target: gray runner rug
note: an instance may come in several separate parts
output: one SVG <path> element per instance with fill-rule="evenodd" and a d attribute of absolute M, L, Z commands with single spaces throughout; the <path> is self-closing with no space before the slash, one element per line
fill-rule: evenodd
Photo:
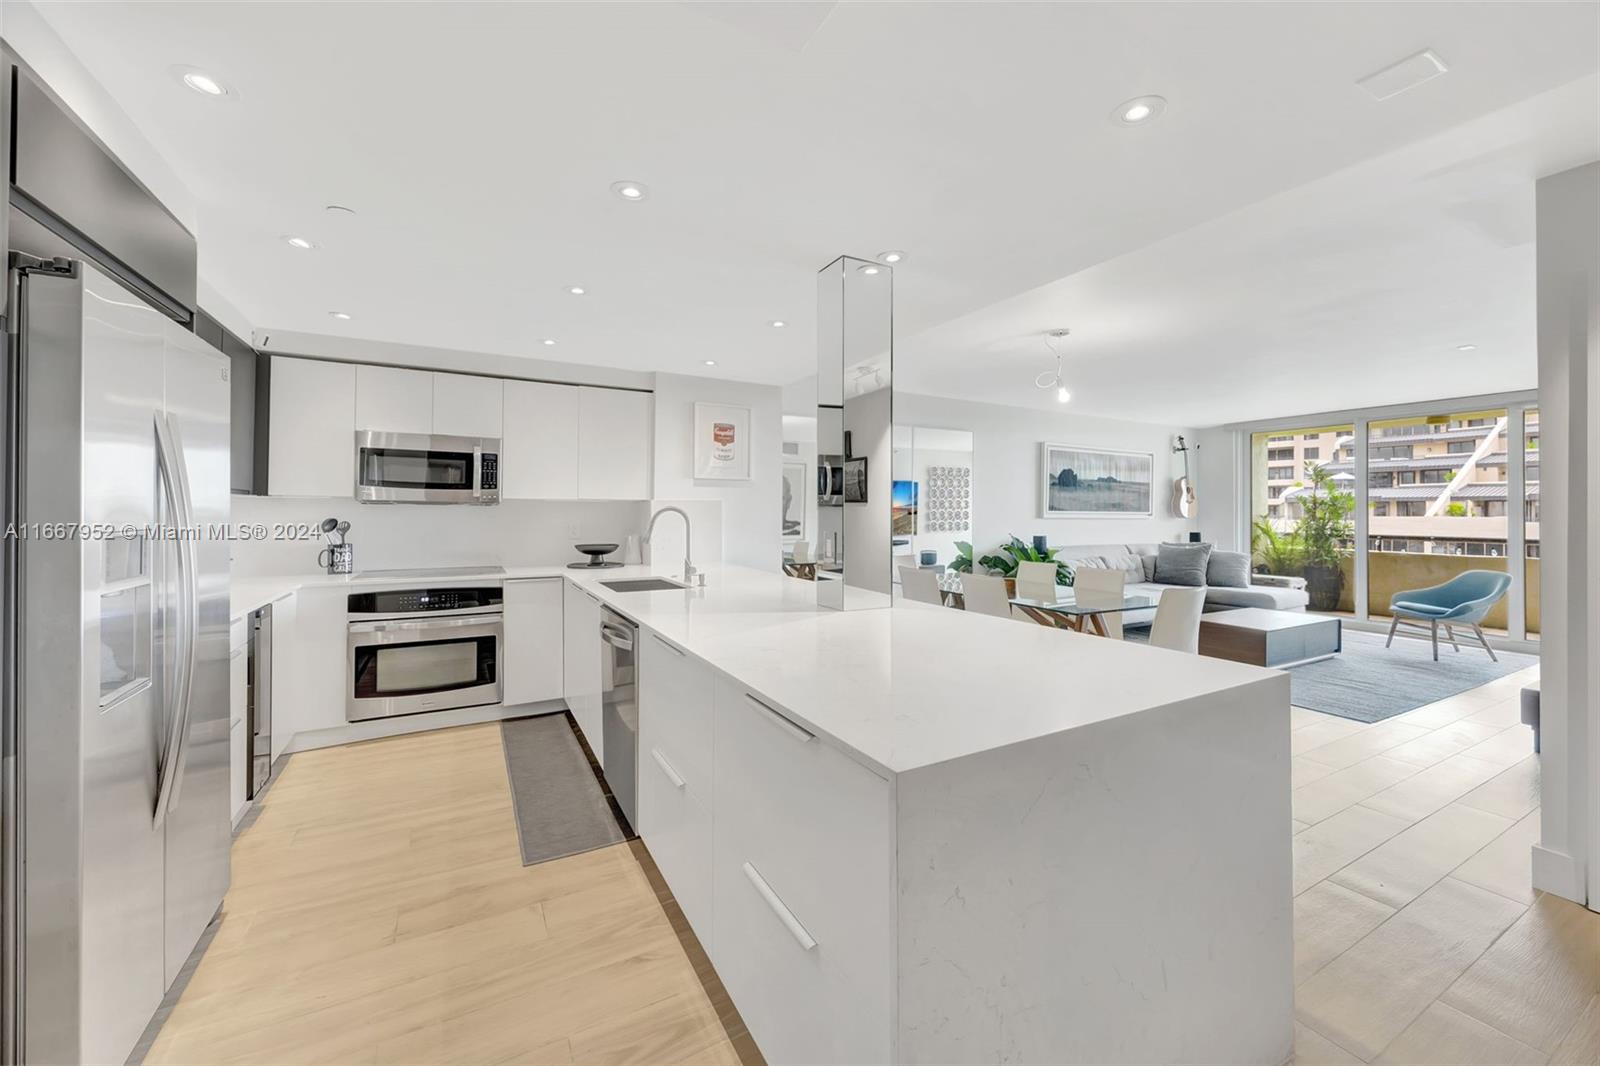
<path fill-rule="evenodd" d="M 502 739 L 523 864 L 531 865 L 619 843 L 626 838 L 566 714 L 561 713 L 502 721 Z"/>

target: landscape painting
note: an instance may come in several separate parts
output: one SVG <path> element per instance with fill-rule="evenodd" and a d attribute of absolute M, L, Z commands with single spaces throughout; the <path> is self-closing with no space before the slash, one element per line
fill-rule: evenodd
<path fill-rule="evenodd" d="M 1041 446 L 1042 481 L 1042 516 L 1049 517 L 1152 516 L 1153 482 L 1153 455 L 1046 443 Z"/>

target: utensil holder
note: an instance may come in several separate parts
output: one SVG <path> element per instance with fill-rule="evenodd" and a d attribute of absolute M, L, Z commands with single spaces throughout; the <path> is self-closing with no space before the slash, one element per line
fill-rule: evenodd
<path fill-rule="evenodd" d="M 318 565 L 324 567 L 328 575 L 347 575 L 353 573 L 353 545 L 347 544 L 339 544 L 330 546 L 321 550 L 318 556 Z"/>

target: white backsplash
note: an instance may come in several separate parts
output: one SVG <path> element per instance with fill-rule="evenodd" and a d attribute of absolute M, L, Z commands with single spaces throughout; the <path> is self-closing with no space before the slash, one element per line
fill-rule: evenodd
<path fill-rule="evenodd" d="M 355 548 L 355 570 L 482 565 L 535 565 L 562 564 L 584 559 L 572 545 L 596 541 L 624 544 L 628 536 L 643 534 L 649 505 L 638 501 L 506 501 L 494 506 L 437 505 L 363 505 L 348 499 L 295 499 L 235 495 L 231 498 L 233 526 L 313 526 L 330 516 L 351 522 L 348 540 Z M 236 577 L 307 574 L 318 571 L 316 556 L 325 541 L 317 540 L 234 541 L 231 570 Z"/>

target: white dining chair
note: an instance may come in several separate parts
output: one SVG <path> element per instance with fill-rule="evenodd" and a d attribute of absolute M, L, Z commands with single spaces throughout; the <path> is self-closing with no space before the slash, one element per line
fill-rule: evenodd
<path fill-rule="evenodd" d="M 1207 589 L 1203 587 L 1191 588 L 1167 588 L 1161 593 L 1155 617 L 1151 625 L 1149 645 L 1198 654 L 1198 628 L 1204 605 Z"/>
<path fill-rule="evenodd" d="M 1078 567 L 1074 572 L 1074 586 L 1075 600 L 1079 605 L 1087 607 L 1103 607 L 1108 609 L 1098 616 L 1106 631 L 1106 635 L 1113 639 L 1123 639 L 1122 613 L 1119 609 L 1124 601 L 1126 575 L 1125 571 L 1106 568 Z"/>
<path fill-rule="evenodd" d="M 811 547 L 809 542 L 804 540 L 796 540 L 791 547 L 792 561 L 796 563 L 808 563 L 816 561 L 811 558 Z"/>
<path fill-rule="evenodd" d="M 903 599 L 937 605 L 941 605 L 943 601 L 941 596 L 936 571 L 911 567 L 900 567 L 899 572 Z"/>
<path fill-rule="evenodd" d="M 1009 598 L 1004 578 L 990 575 L 962 574 L 964 610 L 1006 618 L 1012 617 Z"/>
<path fill-rule="evenodd" d="M 1016 580 L 1016 594 L 1018 598 L 1036 600 L 1048 603 L 1054 603 L 1059 597 L 1057 585 L 1057 565 L 1052 562 L 1039 562 L 1021 561 L 1018 565 Z"/>

